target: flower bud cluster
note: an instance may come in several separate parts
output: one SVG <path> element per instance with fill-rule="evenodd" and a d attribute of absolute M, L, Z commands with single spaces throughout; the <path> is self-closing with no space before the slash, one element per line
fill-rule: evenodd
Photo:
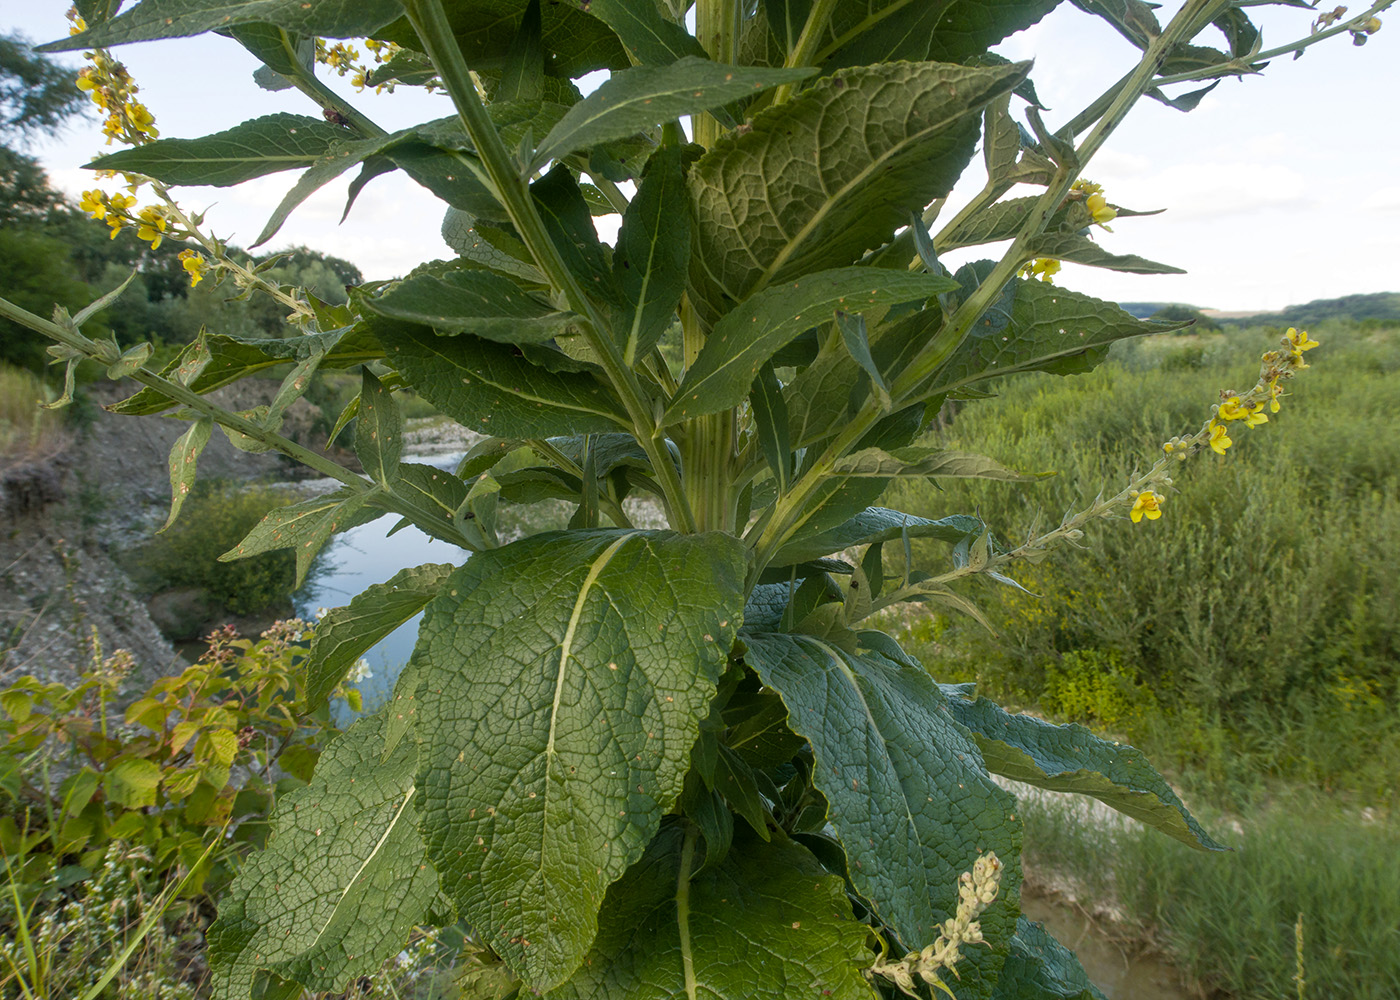
<path fill-rule="evenodd" d="M 868 978 L 879 976 L 892 982 L 904 993 L 916 997 L 915 987 L 918 978 L 950 995 L 954 995 L 939 974 L 945 969 L 957 975 L 955 966 L 961 957 L 963 945 L 985 943 L 978 918 L 997 898 L 1004 865 L 994 853 L 988 852 L 976 858 L 972 871 L 961 873 L 958 884 L 959 901 L 955 915 L 942 923 L 938 939 L 918 952 L 911 952 L 898 962 L 889 962 L 882 954 L 867 971 Z"/>
<path fill-rule="evenodd" d="M 361 60 L 361 55 L 356 48 L 343 42 L 328 46 L 324 40 L 317 38 L 315 56 L 317 62 L 323 64 L 343 77 L 349 75 L 353 86 L 359 91 L 364 91 L 373 68 Z M 388 62 L 401 52 L 401 47 L 395 43 L 369 38 L 364 40 L 364 46 L 377 66 Z M 375 93 L 386 91 L 393 93 L 395 81 L 388 81 L 375 86 Z"/>
<path fill-rule="evenodd" d="M 135 98 L 139 90 L 125 66 L 103 48 L 83 53 L 91 65 L 81 70 L 76 82 L 78 88 L 88 94 L 107 117 L 102 128 L 109 145 L 115 140 L 129 145 L 140 145 L 154 140 L 159 136 L 154 117 L 146 106 Z M 67 13 L 71 24 L 70 33 L 77 34 L 87 29 L 85 22 L 74 8 Z"/>

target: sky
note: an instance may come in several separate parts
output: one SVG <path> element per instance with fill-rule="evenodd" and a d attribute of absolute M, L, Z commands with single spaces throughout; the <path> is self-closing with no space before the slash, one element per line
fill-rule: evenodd
<path fill-rule="evenodd" d="M 1300 60 L 1276 59 L 1260 77 L 1225 81 L 1188 115 L 1144 98 L 1086 171 L 1112 202 L 1137 210 L 1166 209 L 1161 216 L 1120 219 L 1096 238 L 1113 253 L 1131 253 L 1187 269 L 1186 275 L 1138 276 L 1067 264 L 1057 281 L 1069 288 L 1116 301 L 1172 301 L 1225 310 L 1269 311 L 1318 298 L 1400 289 L 1400 134 L 1388 96 L 1400 92 L 1400 15 L 1386 16 L 1388 23 L 1361 48 L 1344 35 L 1311 47 Z M 252 81 L 258 62 L 232 41 L 213 35 L 124 46 L 115 51 L 134 75 L 164 137 L 197 137 L 279 110 L 316 116 L 318 109 L 296 91 L 267 92 Z M 399 276 L 424 260 L 452 256 L 439 235 L 443 204 L 399 172 L 369 183 L 345 223 L 339 222 L 351 173 L 307 200 L 270 244 L 271 250 L 298 243 L 351 260 L 372 280 Z M 1034 59 L 1033 80 L 1052 129 L 1067 120 L 1134 65 L 1136 50 L 1102 22 L 1064 3 L 1039 24 L 1006 40 L 998 50 L 1011 59 Z M 253 240 L 295 177 L 281 172 L 233 188 L 181 187 L 177 197 L 187 210 L 209 209 L 206 223 L 222 238 L 242 246 Z M 96 115 L 33 147 L 57 186 L 75 195 L 95 184 L 83 165 L 105 148 Z M 403 87 L 394 94 L 355 93 L 346 81 L 331 77 L 329 82 L 384 128 L 393 129 L 452 113 L 448 100 Z M 64 0 L 0 3 L 0 32 L 19 31 L 37 42 L 67 35 Z M 1250 8 L 1268 49 L 1306 35 L 1314 12 L 1283 6 Z M 944 211 L 946 218 L 981 186 L 976 160 Z M 615 216 L 596 220 L 605 240 L 616 235 Z M 82 63 L 80 52 L 57 57 L 76 70 Z M 985 249 L 949 259 L 949 264 L 988 255 Z M 1164 22 L 1176 3 L 1158 13 Z"/>

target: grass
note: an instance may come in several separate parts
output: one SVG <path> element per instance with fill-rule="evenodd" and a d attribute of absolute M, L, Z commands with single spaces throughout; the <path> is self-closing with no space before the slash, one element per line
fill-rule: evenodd
<path fill-rule="evenodd" d="M 30 372 L 0 364 L 0 466 L 7 466 L 54 455 L 61 451 L 69 441 L 62 413 L 41 408 L 39 404 L 55 398 L 40 379 Z"/>
<path fill-rule="evenodd" d="M 1199 994 L 1243 1000 L 1278 1000 L 1295 996 L 1295 925 L 1302 914 L 1305 997 L 1311 1000 L 1395 1000 L 1400 990 L 1400 831 L 1365 814 L 1337 809 L 1331 801 L 1304 798 L 1275 803 L 1235 829 L 1218 817 L 1205 820 L 1235 852 L 1205 855 L 1136 824 L 1106 824 L 1084 807 L 1084 801 L 1052 795 L 1028 797 L 1022 802 L 1027 866 L 1068 876 L 1083 903 L 1113 904 L 1121 916 L 1120 930 L 1157 945 Z"/>

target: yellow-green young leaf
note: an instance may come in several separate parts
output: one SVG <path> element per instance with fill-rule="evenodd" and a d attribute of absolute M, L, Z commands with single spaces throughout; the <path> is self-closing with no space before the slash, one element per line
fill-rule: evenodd
<path fill-rule="evenodd" d="M 362 387 L 359 395 L 360 411 L 356 423 L 355 452 L 365 472 L 375 482 L 387 487 L 397 479 L 399 463 L 403 449 L 402 417 L 397 402 L 367 365 L 362 372 Z"/>
<path fill-rule="evenodd" d="M 687 56 L 665 66 L 642 66 L 615 73 L 610 79 L 570 109 L 541 142 L 532 161 L 532 170 L 577 150 L 620 139 L 681 116 L 708 110 L 811 75 L 813 69 L 775 69 L 718 63 L 695 56 Z"/>
<path fill-rule="evenodd" d="M 1091 982 L 1076 956 L 1047 932 L 1043 926 L 1024 917 L 1018 917 L 1016 932 L 1011 943 L 1011 949 L 1003 965 L 990 1000 L 1106 1000 L 1104 994 Z"/>
<path fill-rule="evenodd" d="M 623 307 L 614 323 L 615 336 L 629 366 L 648 354 L 672 322 L 687 280 L 691 237 L 690 206 L 685 187 L 681 148 L 667 145 L 651 156 L 637 193 L 626 208 L 613 257 L 613 270 L 623 297 Z M 641 0 L 647 6 L 653 8 L 650 0 Z"/>
<path fill-rule="evenodd" d="M 1139 749 L 1101 739 L 1083 726 L 1073 724 L 1055 725 L 1030 716 L 1008 713 L 988 699 L 966 697 L 960 687 L 945 688 L 952 717 L 973 733 L 989 770 L 1014 780 L 1060 792 L 1088 795 L 1195 848 L 1206 850 L 1226 850 L 1202 829 L 1170 786 Z"/>
<path fill-rule="evenodd" d="M 197 139 L 163 139 L 100 157 L 87 166 L 92 169 L 133 172 L 148 175 L 171 185 L 199 184 L 223 187 L 275 172 L 311 166 L 335 144 L 345 139 L 345 130 L 319 119 L 280 113 L 248 121 L 228 130 Z"/>
<path fill-rule="evenodd" d="M 970 159 L 978 137 L 980 108 L 1024 79 L 1028 66 L 973 68 L 930 63 L 901 63 L 846 71 L 818 82 L 791 101 L 757 115 L 749 132 L 723 139 L 690 170 L 689 182 L 696 209 L 696 238 L 690 274 L 691 297 L 704 324 L 710 324 L 757 289 L 814 271 L 851 264 L 866 251 L 882 245 L 916 212 L 948 192 Z"/>
<path fill-rule="evenodd" d="M 437 890 L 437 877 L 426 861 L 416 826 L 414 776 L 418 746 L 405 740 L 384 760 L 383 715 L 362 719 L 328 745 L 309 784 L 280 798 L 272 820 L 273 835 L 266 849 L 252 855 L 220 901 L 218 918 L 207 935 L 217 1000 L 246 1000 L 261 969 L 302 984 L 312 991 L 342 991 L 356 975 L 372 972 L 404 946 L 414 925 L 424 919 Z"/>
<path fill-rule="evenodd" d="M 682 26 L 662 16 L 654 0 L 590 0 L 588 12 L 611 27 L 638 65 L 665 65 L 686 57 L 705 57 L 705 53 L 699 42 Z"/>
<path fill-rule="evenodd" d="M 401 571 L 384 583 L 370 586 L 354 598 L 348 606 L 333 609 L 317 622 L 306 665 L 307 679 L 307 711 L 314 711 L 321 706 L 355 661 L 379 641 L 423 609 L 454 567 L 449 564 L 427 564 Z"/>
<path fill-rule="evenodd" d="M 738 843 L 720 864 L 700 870 L 707 849 L 695 830 L 687 835 L 682 823 L 668 821 L 638 863 L 609 889 L 600 915 L 598 936 L 583 967 L 570 980 L 548 995 L 548 1000 L 640 1000 L 665 997 L 745 998 L 779 1000 L 808 997 L 836 1000 L 875 1000 L 878 995 L 863 974 L 873 958 L 866 944 L 867 927 L 854 920 L 842 879 L 827 872 L 807 850 L 795 843 Z"/>
<path fill-rule="evenodd" d="M 120 761 L 106 770 L 103 776 L 104 791 L 108 800 L 126 809 L 136 809 L 155 806 L 156 794 L 162 778 L 161 767 L 153 761 L 142 758 L 132 758 Z"/>
<path fill-rule="evenodd" d="M 384 319 L 372 320 L 373 331 L 386 350 L 388 361 L 412 383 L 418 393 L 445 414 L 474 431 L 508 437 L 543 438 L 580 433 L 607 432 L 630 426 L 620 405 L 585 366 L 566 366 L 573 369 L 557 371 L 535 364 L 514 347 L 466 337 L 439 337 L 430 328 Z"/>
<path fill-rule="evenodd" d="M 1186 274 L 1182 269 L 1148 260 L 1136 255 L 1119 255 L 1110 253 L 1093 240 L 1078 233 L 1062 232 L 1046 232 L 1030 242 L 1026 251 L 1029 257 L 1046 257 L 1125 272 L 1143 274 Z"/>
<path fill-rule="evenodd" d="M 29 691 L 12 689 L 0 692 L 0 706 L 14 723 L 23 723 L 31 716 L 35 700 L 33 693 Z"/>
<path fill-rule="evenodd" d="M 169 459 L 169 472 L 172 496 L 170 513 L 159 531 L 167 530 L 176 520 L 184 502 L 195 485 L 197 459 L 211 438 L 213 426 L 212 418 L 202 417 L 192 423 L 185 433 L 173 444 Z"/>
<path fill-rule="evenodd" d="M 852 654 L 805 635 L 743 632 L 747 662 L 788 706 L 790 729 L 810 742 L 814 753 L 812 780 L 830 803 L 828 821 L 846 850 L 852 884 L 876 915 L 891 926 L 907 946 L 915 950 L 935 941 L 941 924 L 957 911 L 959 875 L 970 870 L 979 854 L 993 850 L 1005 865 L 998 900 L 979 918 L 987 945 L 964 949 L 959 965 L 959 998 L 988 998 L 1016 925 L 1021 830 L 1013 797 L 998 787 L 983 768 L 975 742 L 944 711 L 947 699 L 922 666 L 905 660 L 893 641 L 876 633 L 860 633 L 863 650 Z"/>
<path fill-rule="evenodd" d="M 753 296 L 716 323 L 695 361 L 683 379 L 662 421 L 670 423 L 732 407 L 743 401 L 760 369 L 778 350 L 807 329 L 831 322 L 836 310 L 858 311 L 874 306 L 921 300 L 958 287 L 953 279 L 925 274 L 863 267 L 849 267 L 817 272 L 777 285 Z"/>
<path fill-rule="evenodd" d="M 302 0 L 145 0 L 137 5 L 80 33 L 42 46 L 40 51 L 60 51 L 121 45 L 134 42 L 191 36 L 240 24 L 264 23 L 304 34 L 338 38 L 360 37 L 374 32 L 403 14 L 399 0 L 318 0 L 313 4 Z"/>
<path fill-rule="evenodd" d="M 460 268 L 440 272 L 413 275 L 377 296 L 366 297 L 364 304 L 376 313 L 390 318 L 427 325 L 442 333 L 464 333 L 505 344 L 544 343 L 565 332 L 580 318 L 571 312 L 560 311 L 525 290 L 506 276 L 476 269 Z"/>
<path fill-rule="evenodd" d="M 427 612 L 410 666 L 416 673 L 416 730 L 423 756 L 419 775 L 421 826 L 429 854 L 461 916 L 536 990 L 554 987 L 577 970 L 593 941 L 605 888 L 637 860 L 680 793 L 692 749 L 732 644 L 743 608 L 743 543 L 728 535 L 604 530 L 542 534 L 475 555 L 448 579 Z"/>
<path fill-rule="evenodd" d="M 283 548 L 293 548 L 296 560 L 295 586 L 300 587 L 312 560 L 332 534 L 366 523 L 380 514 L 366 503 L 371 497 L 365 492 L 346 488 L 306 501 L 275 509 L 269 512 L 236 547 L 220 556 L 220 561 L 229 561 Z"/>
<path fill-rule="evenodd" d="M 230 766 L 237 755 L 238 749 L 238 735 L 228 729 L 218 729 L 208 732 L 206 735 L 213 760 L 224 767 Z"/>

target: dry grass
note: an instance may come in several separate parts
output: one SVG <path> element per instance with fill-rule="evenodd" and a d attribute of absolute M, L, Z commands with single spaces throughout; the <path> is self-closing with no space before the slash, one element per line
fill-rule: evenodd
<path fill-rule="evenodd" d="M 43 409 L 39 404 L 55 397 L 52 391 L 39 379 L 29 372 L 0 365 L 0 470 L 49 458 L 63 451 L 71 439 L 61 411 Z"/>

